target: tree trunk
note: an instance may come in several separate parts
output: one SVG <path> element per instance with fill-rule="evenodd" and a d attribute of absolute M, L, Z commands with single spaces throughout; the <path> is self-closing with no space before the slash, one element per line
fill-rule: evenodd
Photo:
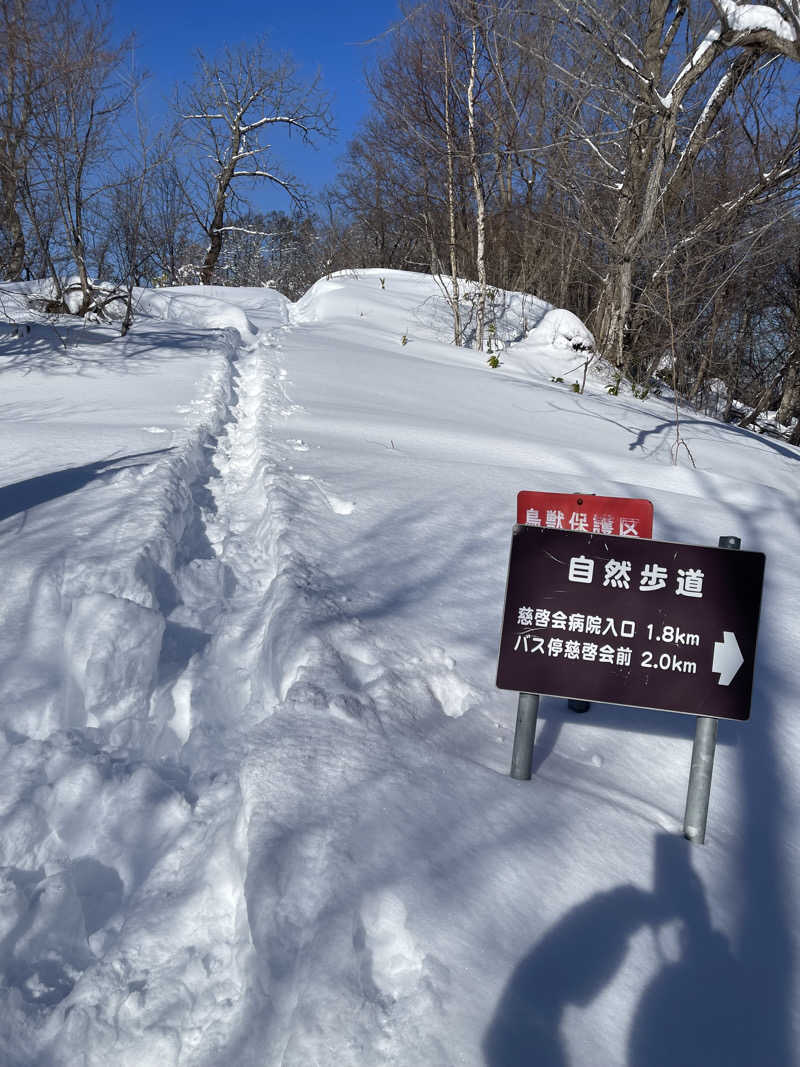
<path fill-rule="evenodd" d="M 231 137 L 229 149 L 230 158 L 217 177 L 214 200 L 212 220 L 208 229 L 209 245 L 203 264 L 199 272 L 200 283 L 210 286 L 216 265 L 221 254 L 223 245 L 223 229 L 227 204 L 228 191 L 236 169 L 236 160 L 242 141 L 242 132 L 235 126 L 230 131 Z"/>
<path fill-rule="evenodd" d="M 476 205 L 476 259 L 479 287 L 479 291 L 476 320 L 476 347 L 479 351 L 483 350 L 487 290 L 485 233 L 486 229 L 486 207 L 477 148 L 475 113 L 475 84 L 477 69 L 477 28 L 473 23 L 472 32 L 472 49 L 467 98 L 468 110 L 468 127 L 471 171 Z"/>
<path fill-rule="evenodd" d="M 445 80 L 445 124 L 447 151 L 447 200 L 450 254 L 450 268 L 452 284 L 451 304 L 453 319 L 454 344 L 458 346 L 462 345 L 462 332 L 456 240 L 456 226 L 454 176 L 454 140 L 450 100 L 451 89 L 450 82 L 450 68 L 446 37 L 443 37 Z"/>
<path fill-rule="evenodd" d="M 743 428 L 755 424 L 759 416 L 767 409 L 774 389 L 781 375 L 776 375 L 764 388 L 751 412 L 740 420 L 738 425 Z"/>
<path fill-rule="evenodd" d="M 800 413 L 800 368 L 798 368 L 798 360 L 799 356 L 795 356 L 790 362 L 785 376 L 783 390 L 777 414 L 777 421 L 783 425 L 788 425 L 794 415 Z"/>
<path fill-rule="evenodd" d="M 785 375 L 783 391 L 777 415 L 778 422 L 786 426 L 794 415 L 798 417 L 798 422 L 792 435 L 792 442 L 797 443 L 795 439 L 800 431 L 800 254 L 797 259 L 796 270 L 792 272 L 795 284 L 791 296 L 790 305 L 792 317 L 791 346 L 787 370 Z"/>
<path fill-rule="evenodd" d="M 215 204 L 215 209 L 209 229 L 209 244 L 204 261 L 199 271 L 200 285 L 210 285 L 216 265 L 222 250 L 222 233 L 221 228 L 224 224 L 224 212 L 225 198 L 218 198 Z"/>
<path fill-rule="evenodd" d="M 689 393 L 689 401 L 694 404 L 702 394 L 708 372 L 713 360 L 718 332 L 724 311 L 723 289 L 719 288 L 714 299 L 712 318 L 708 341 L 703 353 L 695 380 Z"/>
<path fill-rule="evenodd" d="M 609 242 L 611 265 L 603 284 L 597 315 L 597 340 L 600 348 L 625 374 L 633 354 L 622 355 L 629 332 L 632 304 L 632 264 L 640 262 L 644 245 L 654 232 L 665 201 L 678 194 L 697 157 L 708 142 L 712 127 L 725 103 L 760 61 L 762 41 L 746 42 L 753 45 L 734 55 L 725 71 L 708 90 L 704 105 L 687 139 L 681 142 L 677 134 L 685 97 L 719 56 L 745 43 L 740 36 L 735 38 L 726 30 L 694 52 L 691 61 L 684 60 L 670 87 L 662 83 L 668 54 L 688 5 L 677 5 L 669 29 L 666 24 L 672 5 L 666 0 L 651 0 L 637 76 L 637 101 L 627 121 L 627 140 L 617 211 Z M 621 43 L 609 46 L 617 66 L 627 49 Z M 593 7 L 601 26 L 612 27 L 598 7 Z M 658 269 L 647 282 L 654 285 L 659 279 Z M 667 248 L 666 261 L 675 253 L 676 245 Z M 671 173 L 667 174 L 667 162 L 675 159 Z M 766 184 L 781 180 L 773 176 Z M 655 88 L 661 84 L 662 96 Z M 680 157 L 675 158 L 680 143 Z"/>
<path fill-rule="evenodd" d="M 625 363 L 624 342 L 630 315 L 632 300 L 632 264 L 630 259 L 623 259 L 619 262 L 611 266 L 603 282 L 597 313 L 597 325 L 596 334 L 599 348 L 616 367 L 622 369 Z"/>
<path fill-rule="evenodd" d="M 92 298 L 90 281 L 86 261 L 86 250 L 84 236 L 82 168 L 81 166 L 74 184 L 74 223 L 72 231 L 72 249 L 78 272 L 82 293 L 81 305 L 78 311 L 79 315 L 83 316 L 89 308 Z"/>
<path fill-rule="evenodd" d="M 9 248 L 8 260 L 5 266 L 4 272 L 9 281 L 17 281 L 21 279 L 25 258 L 25 244 L 24 233 L 16 205 L 16 182 L 4 181 L 2 184 L 3 208 L 3 227 L 8 238 Z"/>

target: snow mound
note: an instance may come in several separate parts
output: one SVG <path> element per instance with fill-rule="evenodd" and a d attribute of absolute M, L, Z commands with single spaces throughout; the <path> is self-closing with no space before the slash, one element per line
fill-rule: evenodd
<path fill-rule="evenodd" d="M 185 296 L 210 298 L 230 306 L 254 312 L 256 316 L 265 315 L 283 322 L 287 321 L 290 302 L 286 296 L 277 290 L 265 286 L 235 287 L 219 285 L 180 285 L 161 288 L 154 291 L 180 297 Z"/>
<path fill-rule="evenodd" d="M 434 276 L 415 272 L 373 269 L 343 271 L 318 280 L 290 310 L 290 321 L 295 324 L 333 323 L 347 321 L 370 333 L 390 336 L 403 344 L 434 341 L 447 344 L 453 359 L 458 349 L 453 349 L 452 279 L 442 275 Z M 530 294 L 489 288 L 487 292 L 485 327 L 485 337 L 494 349 L 506 347 L 520 341 L 553 310 L 552 305 Z M 459 305 L 462 328 L 462 347 L 474 350 L 480 290 L 474 281 L 459 279 Z M 580 329 L 590 336 L 577 318 L 572 317 L 579 327 L 563 325 L 576 338 Z"/>
<path fill-rule="evenodd" d="M 537 343 L 560 349 L 570 349 L 574 351 L 594 351 L 595 342 L 593 336 L 578 317 L 568 310 L 554 308 L 547 311 L 529 335 L 529 339 Z"/>
<path fill-rule="evenodd" d="M 248 348 L 253 344 L 258 330 L 251 322 L 243 309 L 217 297 L 208 296 L 199 288 L 184 287 L 180 292 L 169 290 L 141 290 L 137 295 L 138 311 L 154 317 L 189 325 L 204 329 L 232 329 L 237 332 L 243 345 Z"/>
<path fill-rule="evenodd" d="M 33 289 L 32 283 L 13 283 L 3 282 L 0 286 L 0 315 L 5 323 L 15 323 L 24 321 L 31 317 L 28 295 Z"/>

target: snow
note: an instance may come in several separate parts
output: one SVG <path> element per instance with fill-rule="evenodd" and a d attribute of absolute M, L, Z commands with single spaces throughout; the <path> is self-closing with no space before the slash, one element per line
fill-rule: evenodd
<path fill-rule="evenodd" d="M 734 32 L 756 32 L 764 30 L 771 32 L 788 41 L 796 41 L 796 32 L 787 20 L 782 17 L 778 11 L 771 7 L 761 4 L 745 4 L 739 3 L 735 0 L 718 0 L 718 6 L 724 16 L 727 23 Z"/>
<path fill-rule="evenodd" d="M 249 320 L 243 307 L 233 306 L 226 300 L 210 294 L 212 290 L 219 295 L 221 287 L 206 287 L 200 290 L 191 286 L 157 290 L 137 290 L 137 307 L 140 313 L 176 322 L 181 322 L 209 329 L 232 329 L 238 333 L 242 344 L 246 347 L 258 331 Z"/>
<path fill-rule="evenodd" d="M 671 103 L 674 99 L 674 91 L 683 81 L 688 71 L 699 65 L 706 53 L 722 36 L 722 24 L 716 23 L 708 32 L 676 76 L 673 83 L 673 89 L 668 93 Z"/>
<path fill-rule="evenodd" d="M 0 698 L 0 1060 L 11 1067 L 84 1065 L 413 1067 L 555 1065 L 791 1064 L 798 1061 L 800 874 L 796 682 L 798 575 L 797 448 L 684 410 L 680 427 L 697 465 L 675 446 L 674 409 L 668 399 L 607 393 L 608 376 L 591 366 L 584 394 L 572 392 L 587 356 L 571 346 L 582 334 L 569 314 L 521 294 L 494 293 L 492 316 L 502 364 L 492 370 L 475 350 L 453 348 L 444 293 L 430 277 L 366 270 L 322 279 L 295 305 L 270 290 L 194 288 L 137 292 L 139 314 L 129 334 L 26 311 L 23 285 L 4 293 L 4 312 L 21 328 L 0 327 L 2 420 Z M 751 722 L 720 724 L 706 845 L 692 847 L 680 834 L 694 725 L 689 717 L 601 704 L 578 716 L 561 700 L 542 698 L 531 783 L 508 777 L 516 700 L 494 686 L 508 551 L 520 488 L 651 498 L 657 539 L 712 545 L 725 533 L 768 556 Z"/>
<path fill-rule="evenodd" d="M 557 348 L 566 348 L 578 351 L 594 351 L 594 338 L 577 316 L 565 309 L 553 309 L 546 312 L 530 335 L 531 340 L 542 345 Z"/>
<path fill-rule="evenodd" d="M 735 33 L 757 33 L 765 31 L 773 33 L 785 42 L 796 42 L 797 36 L 796 29 L 773 8 L 760 4 L 743 4 L 733 0 L 714 0 L 714 6 L 724 20 L 725 26 Z M 704 37 L 689 60 L 679 72 L 673 83 L 673 89 L 683 81 L 687 72 L 699 64 L 709 49 L 719 41 L 723 31 L 723 22 L 716 22 Z M 666 98 L 671 104 L 674 95 L 671 91 Z"/>

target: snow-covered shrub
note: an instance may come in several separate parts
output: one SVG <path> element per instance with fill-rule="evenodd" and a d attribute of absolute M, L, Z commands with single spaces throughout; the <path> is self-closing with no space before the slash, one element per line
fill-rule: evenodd
<path fill-rule="evenodd" d="M 554 308 L 545 313 L 529 335 L 532 340 L 558 348 L 582 352 L 592 352 L 596 349 L 593 336 L 580 319 L 569 310 Z"/>

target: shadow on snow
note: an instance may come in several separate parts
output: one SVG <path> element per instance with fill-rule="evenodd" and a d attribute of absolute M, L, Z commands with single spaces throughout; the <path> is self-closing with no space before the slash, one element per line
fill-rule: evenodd
<path fill-rule="evenodd" d="M 37 476 L 0 488 L 0 521 L 30 509 L 80 490 L 93 481 L 105 475 L 112 475 L 125 468 L 145 465 L 158 456 L 173 451 L 168 448 L 94 462 Z"/>

